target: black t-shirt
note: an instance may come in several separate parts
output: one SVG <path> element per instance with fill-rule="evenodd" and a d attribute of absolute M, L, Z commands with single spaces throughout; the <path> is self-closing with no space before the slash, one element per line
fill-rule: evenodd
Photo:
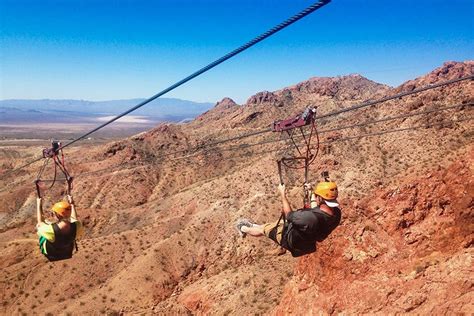
<path fill-rule="evenodd" d="M 323 211 L 318 207 L 310 209 L 304 209 L 290 212 L 287 217 L 287 228 L 285 233 L 287 248 L 291 251 L 294 256 L 310 253 L 315 251 L 315 243 L 320 242 L 327 238 L 330 233 L 340 224 L 341 218 L 341 212 L 339 208 L 332 208 L 334 215 L 331 216 Z"/>

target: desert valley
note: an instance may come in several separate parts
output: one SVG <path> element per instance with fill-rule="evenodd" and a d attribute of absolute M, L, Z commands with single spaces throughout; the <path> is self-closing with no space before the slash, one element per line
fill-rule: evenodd
<path fill-rule="evenodd" d="M 42 161 L 12 173 L 8 172 L 37 157 L 48 140 L 2 142 L 0 148 L 0 315 L 104 314 L 109 315 L 189 314 L 196 315 L 264 315 L 398 314 L 408 313 L 437 315 L 474 313 L 473 251 L 474 241 L 474 130 L 472 105 L 474 100 L 473 79 L 466 80 L 316 121 L 320 139 L 319 154 L 310 168 L 310 182 L 318 183 L 322 171 L 327 171 L 339 187 L 343 222 L 326 241 L 318 244 L 317 252 L 300 258 L 275 254 L 276 247 L 269 239 L 241 238 L 233 226 L 239 218 L 250 218 L 259 223 L 278 220 L 281 208 L 276 189 L 279 181 L 276 162 L 287 143 L 279 133 L 264 133 L 215 145 L 209 144 L 269 128 L 274 121 L 296 115 L 309 106 L 317 108 L 317 115 L 323 115 L 358 104 L 454 79 L 474 75 L 474 61 L 445 63 L 431 72 L 395 87 L 380 84 L 356 74 L 327 78 L 316 77 L 276 91 L 264 91 L 251 96 L 241 106 L 227 97 L 190 122 L 164 123 L 129 137 L 104 135 L 100 141 L 82 141 L 64 150 L 68 169 L 74 177 L 74 194 L 80 219 L 85 223 L 85 235 L 78 243 L 79 249 L 70 260 L 49 262 L 40 254 L 35 229 L 35 179 Z M 296 208 L 301 207 L 303 176 L 301 170 L 287 169 L 284 173 L 291 203 Z M 46 193 L 45 208 L 64 196 L 64 185 L 58 183 Z M 370 124 L 364 123 L 407 114 L 401 118 Z M 44 173 L 53 174 L 53 168 L 49 164 Z"/>

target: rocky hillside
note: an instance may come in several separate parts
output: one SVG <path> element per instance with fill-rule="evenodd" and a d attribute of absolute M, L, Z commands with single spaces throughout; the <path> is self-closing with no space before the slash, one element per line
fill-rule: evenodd
<path fill-rule="evenodd" d="M 449 62 L 427 75 L 393 88 L 376 83 L 357 75 L 329 78 L 315 78 L 278 91 L 257 93 L 241 106 L 227 98 L 191 122 L 183 124 L 163 124 L 148 132 L 103 146 L 70 148 L 67 152 L 71 172 L 76 176 L 74 190 L 80 217 L 86 222 L 87 232 L 74 259 L 50 264 L 38 254 L 34 231 L 34 195 L 32 182 L 35 166 L 0 181 L 0 238 L 1 242 L 0 313 L 27 314 L 65 313 L 144 314 L 293 314 L 346 312 L 353 313 L 425 313 L 472 312 L 472 284 L 467 276 L 472 265 L 472 168 L 474 155 L 472 120 L 462 120 L 472 116 L 473 82 L 465 81 L 317 122 L 321 140 L 320 153 L 310 171 L 310 180 L 315 183 L 321 170 L 327 170 L 339 184 L 343 209 L 343 223 L 328 240 L 320 244 L 316 253 L 297 260 L 288 255 L 275 257 L 273 243 L 264 239 L 239 238 L 232 225 L 239 217 L 249 217 L 258 222 L 276 221 L 281 207 L 275 191 L 278 180 L 275 161 L 281 153 L 279 143 L 228 150 L 232 146 L 280 139 L 280 135 L 267 133 L 202 150 L 194 149 L 230 137 L 268 128 L 273 121 L 294 115 L 311 104 L 321 114 L 425 85 L 473 74 L 473 61 L 462 63 Z M 0 167 L 5 170 L 25 162 L 41 149 L 14 145 L 2 152 Z M 323 131 L 338 127 L 455 104 L 464 106 L 413 117 L 332 132 Z M 301 206 L 301 171 L 285 170 L 291 202 L 296 207 Z M 426 127 L 368 137 L 347 139 L 354 136 L 414 126 Z M 47 193 L 47 205 L 61 197 L 63 187 Z"/>
<path fill-rule="evenodd" d="M 374 191 L 362 200 L 348 202 L 345 208 L 347 212 L 342 225 L 330 239 L 321 244 L 317 254 L 305 257 L 296 264 L 295 276 L 285 288 L 285 292 L 277 310 L 277 314 L 303 314 L 310 309 L 324 312 L 329 314 L 342 312 L 351 314 L 372 313 L 390 314 L 412 312 L 426 315 L 459 313 L 472 314 L 474 301 L 473 282 L 468 278 L 472 271 L 473 259 L 474 203 L 473 199 L 474 189 L 473 175 L 474 151 L 472 147 L 459 159 L 445 168 L 440 168 L 421 177 L 410 176 L 400 180 L 399 184 L 389 189 L 384 188 Z"/>

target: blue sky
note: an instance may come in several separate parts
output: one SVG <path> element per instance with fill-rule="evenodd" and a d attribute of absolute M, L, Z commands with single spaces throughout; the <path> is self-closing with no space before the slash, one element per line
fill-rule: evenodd
<path fill-rule="evenodd" d="M 0 99 L 33 98 L 104 100 L 147 97 L 152 95 L 223 55 L 314 2 L 307 0 L 160 0 L 153 1 L 131 0 L 107 1 L 103 0 L 0 0 Z M 373 80 L 394 86 L 430 71 L 445 61 L 474 59 L 474 0 L 391 1 L 369 0 L 333 0 L 330 4 L 263 42 L 167 95 L 189 100 L 215 102 L 227 96 L 242 104 L 250 95 L 263 90 L 275 90 L 317 76 L 331 76 L 359 73 Z"/>

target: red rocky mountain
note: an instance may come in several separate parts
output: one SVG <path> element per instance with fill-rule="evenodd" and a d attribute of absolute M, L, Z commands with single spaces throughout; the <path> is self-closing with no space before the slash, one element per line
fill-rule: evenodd
<path fill-rule="evenodd" d="M 328 170 L 339 187 L 343 216 L 342 223 L 327 240 L 319 244 L 316 253 L 295 260 L 290 255 L 276 256 L 272 254 L 275 248 L 270 240 L 238 237 L 233 226 L 237 218 L 248 217 L 260 223 L 277 220 L 281 208 L 276 191 L 278 180 L 275 161 L 282 145 L 278 142 L 232 150 L 228 147 L 276 139 L 281 135 L 266 133 L 211 147 L 210 143 L 268 128 L 273 121 L 295 115 L 308 106 L 315 106 L 319 115 L 423 86 L 474 74 L 474 61 L 446 63 L 428 74 L 392 88 L 357 75 L 311 79 L 277 91 L 265 91 L 252 96 L 241 106 L 227 97 L 191 122 L 180 124 L 162 124 L 147 132 L 104 145 L 67 148 L 71 172 L 76 176 L 74 192 L 80 216 L 86 224 L 86 236 L 79 243 L 80 251 L 69 261 L 49 263 L 38 253 L 34 225 L 34 190 L 32 181 L 38 165 L 0 179 L 0 248 L 0 280 L 1 314 L 67 313 L 78 314 L 268 314 L 401 313 L 434 314 L 472 313 L 473 201 L 473 128 L 472 117 L 473 82 L 468 80 L 317 121 L 321 142 L 320 153 L 310 171 L 310 181 L 317 182 L 321 171 Z M 13 146 L 1 152 L 0 169 L 6 170 L 24 163 L 41 149 Z M 290 202 L 297 208 L 301 203 L 302 173 L 297 170 L 285 170 Z M 324 130 L 459 104 L 456 108 L 330 132 Z M 46 198 L 49 204 L 63 194 L 59 188 Z M 406 130 L 358 138 L 353 137 L 395 129 Z"/>

